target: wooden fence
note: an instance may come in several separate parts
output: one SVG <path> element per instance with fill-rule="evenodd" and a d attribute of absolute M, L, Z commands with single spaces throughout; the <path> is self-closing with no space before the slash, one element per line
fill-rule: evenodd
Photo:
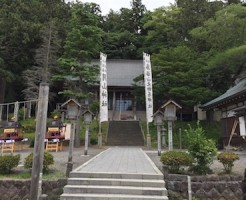
<path fill-rule="evenodd" d="M 36 116 L 38 101 L 38 99 L 33 99 L 35 100 L 22 101 L 18 101 L 10 103 L 6 103 L 0 104 L 0 121 L 8 121 L 12 116 L 14 121 L 18 121 L 19 115 L 20 117 L 20 112 L 21 112 L 23 119 L 30 118 L 33 116 Z"/>

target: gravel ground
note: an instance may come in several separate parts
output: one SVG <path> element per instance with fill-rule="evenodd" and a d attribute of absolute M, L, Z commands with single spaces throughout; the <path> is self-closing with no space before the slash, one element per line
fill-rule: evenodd
<path fill-rule="evenodd" d="M 107 149 L 109 147 L 105 146 L 99 149 L 97 146 L 90 146 L 88 150 L 88 154 L 86 157 L 84 154 L 84 148 L 82 147 L 78 148 L 74 148 L 73 153 L 73 170 L 89 160 L 90 159 L 101 152 Z M 65 146 L 62 151 L 56 152 L 51 152 L 54 156 L 55 163 L 51 168 L 59 171 L 65 174 L 66 170 L 66 164 L 68 160 L 68 148 L 69 147 Z M 233 169 L 233 174 L 240 175 L 244 176 L 243 175 L 246 167 L 246 150 L 242 151 L 235 151 L 235 153 L 239 154 L 241 160 L 235 161 Z M 161 161 L 160 163 L 160 158 L 157 154 L 157 150 L 147 150 L 144 146 L 143 149 L 159 169 L 161 170 L 162 166 Z M 25 157 L 26 158 L 29 153 L 33 151 L 33 148 L 28 148 L 27 146 L 24 150 L 20 151 L 16 151 L 15 154 L 21 154 L 21 161 L 19 167 L 23 166 L 24 162 Z M 216 159 L 211 166 L 212 171 L 217 174 L 223 173 L 223 165 L 219 162 Z"/>

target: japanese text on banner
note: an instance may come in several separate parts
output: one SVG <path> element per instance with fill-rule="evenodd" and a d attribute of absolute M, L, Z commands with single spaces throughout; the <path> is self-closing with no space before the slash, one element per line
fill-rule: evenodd
<path fill-rule="evenodd" d="M 100 53 L 100 122 L 107 121 L 108 121 L 108 99 L 107 82 L 107 76 L 106 59 L 106 55 L 102 53 Z"/>
<path fill-rule="evenodd" d="M 144 64 L 144 77 L 145 87 L 146 111 L 146 118 L 147 122 L 152 122 L 153 118 L 153 99 L 152 82 L 152 73 L 151 68 L 150 55 L 149 55 L 145 53 L 143 54 Z"/>

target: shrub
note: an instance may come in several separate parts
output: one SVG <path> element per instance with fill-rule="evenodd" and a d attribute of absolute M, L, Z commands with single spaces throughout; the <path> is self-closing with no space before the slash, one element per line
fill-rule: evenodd
<path fill-rule="evenodd" d="M 1 155 L 0 158 L 0 173 L 3 174 L 10 174 L 13 168 L 18 166 L 18 164 L 20 160 L 20 156 L 19 154 L 17 155 Z"/>
<path fill-rule="evenodd" d="M 180 167 L 183 166 L 191 166 L 194 161 L 193 157 L 189 154 L 185 152 L 181 151 L 166 151 L 168 152 L 164 152 L 161 156 L 161 159 L 160 159 L 163 164 L 168 166 L 171 173 L 180 173 Z"/>
<path fill-rule="evenodd" d="M 217 150 L 215 142 L 211 139 L 207 139 L 205 136 L 204 132 L 206 132 L 199 126 L 199 122 L 196 128 L 192 128 L 189 124 L 189 129 L 186 129 L 185 131 L 187 139 L 189 153 L 191 154 L 196 161 L 196 166 L 192 169 L 196 172 L 200 174 L 207 174 L 210 170 L 209 166 L 212 162 L 214 158 L 217 154 Z"/>
<path fill-rule="evenodd" d="M 92 145 L 96 145 L 98 142 L 96 138 L 91 138 L 90 143 Z"/>
<path fill-rule="evenodd" d="M 232 169 L 233 165 L 234 166 L 233 162 L 234 164 L 234 161 L 239 160 L 239 156 L 236 154 L 232 152 L 226 151 L 221 153 L 217 156 L 217 158 L 219 161 L 220 162 L 223 164 L 225 172 L 227 173 L 231 173 Z"/>
<path fill-rule="evenodd" d="M 43 173 L 48 173 L 49 169 L 49 165 L 55 164 L 54 163 L 54 158 L 52 154 L 48 152 L 45 151 L 44 153 L 43 168 Z M 29 154 L 25 159 L 24 166 L 26 169 L 30 169 L 32 168 L 33 158 L 33 153 Z"/>
<path fill-rule="evenodd" d="M 61 115 L 61 111 L 60 113 L 59 110 L 54 110 L 51 112 L 51 116 L 53 120 L 54 116 L 58 116 L 60 119 Z"/>

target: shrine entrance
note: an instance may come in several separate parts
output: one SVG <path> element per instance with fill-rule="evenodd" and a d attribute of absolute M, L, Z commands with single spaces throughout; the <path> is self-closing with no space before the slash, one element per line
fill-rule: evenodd
<path fill-rule="evenodd" d="M 134 97 L 130 92 L 126 91 L 112 91 L 114 92 L 109 92 L 109 111 L 111 111 L 112 115 L 112 120 L 133 120 L 134 118 L 134 111 L 135 113 L 134 106 Z"/>

